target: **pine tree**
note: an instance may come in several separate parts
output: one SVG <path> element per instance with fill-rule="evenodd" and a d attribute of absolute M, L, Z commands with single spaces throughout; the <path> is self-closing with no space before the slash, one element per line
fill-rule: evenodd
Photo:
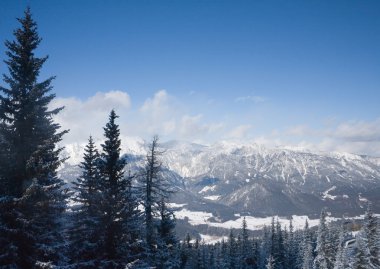
<path fill-rule="evenodd" d="M 284 245 L 284 239 L 280 224 L 278 220 L 278 218 L 275 224 L 274 217 L 272 218 L 271 227 L 271 243 L 270 254 L 273 258 L 275 262 L 274 263 L 275 269 L 283 269 L 284 267 L 285 258 Z"/>
<path fill-rule="evenodd" d="M 311 269 L 313 266 L 313 261 L 314 259 L 313 252 L 312 237 L 311 232 L 309 228 L 308 220 L 306 219 L 304 228 L 302 232 L 301 238 L 301 243 L 299 247 L 299 253 L 297 256 L 297 267 L 300 268 Z"/>
<path fill-rule="evenodd" d="M 228 240 L 228 268 L 232 269 L 237 268 L 237 252 L 236 254 L 237 248 L 237 243 L 234 235 L 232 230 L 231 228 Z"/>
<path fill-rule="evenodd" d="M 230 264 L 230 260 L 229 249 L 227 243 L 223 238 L 221 242 L 220 249 L 221 262 L 220 263 L 220 268 L 229 268 Z"/>
<path fill-rule="evenodd" d="M 312 269 L 313 267 L 313 259 L 314 261 L 313 252 L 313 248 L 311 242 L 307 242 L 305 246 L 305 248 L 303 252 L 303 256 L 302 269 Z"/>
<path fill-rule="evenodd" d="M 328 269 L 332 268 L 332 263 L 329 259 L 329 251 L 330 251 L 329 247 L 330 243 L 328 241 L 328 229 L 326 221 L 326 218 L 327 214 L 325 209 L 322 209 L 320 217 L 320 219 L 317 236 L 317 245 L 315 250 L 316 254 L 316 256 L 314 262 L 313 268 L 318 269 Z"/>
<path fill-rule="evenodd" d="M 266 226 L 264 226 L 263 231 L 263 237 L 260 249 L 260 268 L 264 268 L 266 264 L 265 262 L 266 262 L 269 257 L 271 250 L 271 233 L 268 227 Z M 272 219 L 273 227 L 274 225 L 274 219 Z"/>
<path fill-rule="evenodd" d="M 365 214 L 364 225 L 364 232 L 366 239 L 366 246 L 368 249 L 370 257 L 369 258 L 371 264 L 376 268 L 380 268 L 380 235 L 378 229 L 378 222 L 376 217 L 374 216 L 371 203 L 368 203 L 368 206 Z"/>
<path fill-rule="evenodd" d="M 157 268 L 175 268 L 179 266 L 179 262 L 176 254 L 178 244 L 174 229 L 175 229 L 175 220 L 173 212 L 167 208 L 166 204 L 163 198 L 159 204 L 159 220 L 157 230 L 158 235 L 157 246 Z"/>
<path fill-rule="evenodd" d="M 193 268 L 196 269 L 203 269 L 202 259 L 200 246 L 198 237 L 196 240 L 194 246 L 194 251 L 195 251 L 192 256 L 193 258 Z"/>
<path fill-rule="evenodd" d="M 368 250 L 365 245 L 367 245 L 363 242 L 363 238 L 362 238 L 359 236 L 358 235 L 356 242 L 356 253 L 354 259 L 353 266 L 352 264 L 352 269 L 369 269 L 376 268 L 378 267 L 374 267 L 370 266 L 370 255 Z"/>
<path fill-rule="evenodd" d="M 208 264 L 206 268 L 213 269 L 217 268 L 216 267 L 216 263 L 215 259 L 216 257 L 215 253 L 216 249 L 214 245 L 211 245 L 209 248 Z"/>
<path fill-rule="evenodd" d="M 286 242 L 287 250 L 287 264 L 286 268 L 293 269 L 291 268 L 296 268 L 296 256 L 297 248 L 296 239 L 294 233 L 293 220 L 291 216 L 289 223 L 289 231 Z"/>
<path fill-rule="evenodd" d="M 285 267 L 285 255 L 284 236 L 282 229 L 281 231 L 281 226 L 277 218 L 276 227 L 276 233 L 275 250 L 274 257 L 276 261 L 276 265 L 275 268 L 278 269 L 284 269 Z"/>
<path fill-rule="evenodd" d="M 223 238 L 221 242 L 218 242 L 215 246 L 215 268 L 217 269 L 222 268 L 226 268 L 222 266 L 225 264 L 223 264 L 224 260 L 223 259 L 222 246 L 222 242 L 225 243 L 224 242 Z"/>
<path fill-rule="evenodd" d="M 339 234 L 339 240 L 338 245 L 337 252 L 334 264 L 334 269 L 343 269 L 347 268 L 347 259 L 346 255 L 345 246 L 344 246 L 348 236 L 346 229 L 346 224 L 344 218 L 341 226 Z"/>
<path fill-rule="evenodd" d="M 155 227 L 155 216 L 157 216 L 159 211 L 159 203 L 168 199 L 169 195 L 172 193 L 170 184 L 162 177 L 162 164 L 160 158 L 163 152 L 159 148 L 159 141 L 158 136 L 154 136 L 147 153 L 146 159 L 146 163 L 141 180 L 141 185 L 143 196 L 142 200 L 143 202 L 145 218 L 145 242 L 147 246 L 146 257 L 152 265 L 156 263 L 156 248 L 158 237 Z"/>
<path fill-rule="evenodd" d="M 120 156 L 121 147 L 120 132 L 119 127 L 116 123 L 117 116 L 114 110 L 112 110 L 109 117 L 109 121 L 104 129 L 105 141 L 102 145 L 102 151 L 98 166 L 101 182 L 100 186 L 101 194 L 100 204 L 102 213 L 101 220 L 102 233 L 100 237 L 102 252 L 98 254 L 102 262 L 101 266 L 105 267 L 110 266 L 113 268 L 121 268 L 127 262 L 132 262 L 136 260 L 135 256 L 138 251 L 137 241 L 138 237 L 139 214 L 137 210 L 137 201 L 132 192 L 131 176 L 125 177 L 124 170 L 126 164 L 126 160 Z"/>
<path fill-rule="evenodd" d="M 185 268 L 189 267 L 192 263 L 191 259 L 192 251 L 191 237 L 189 233 L 187 233 L 181 245 L 180 254 L 180 268 Z"/>
<path fill-rule="evenodd" d="M 27 268 L 49 266 L 65 260 L 61 255 L 64 244 L 64 239 L 61 231 L 62 225 L 62 214 L 66 207 L 65 202 L 66 196 L 62 180 L 57 177 L 56 170 L 64 160 L 59 157 L 62 148 L 57 147 L 66 131 L 59 132 L 60 126 L 53 121 L 52 117 L 60 112 L 62 108 L 49 110 L 48 106 L 55 97 L 51 92 L 54 76 L 38 83 L 39 72 L 48 57 L 39 58 L 35 57 L 34 53 L 41 41 L 37 31 L 37 27 L 28 8 L 25 12 L 24 17 L 18 20 L 22 26 L 14 32 L 15 41 L 6 41 L 8 59 L 4 62 L 8 65 L 9 75 L 3 75 L 4 81 L 9 87 L 0 87 L 0 136 L 2 146 L 0 150 L 0 199 L 0 265 L 12 268 Z"/>
<path fill-rule="evenodd" d="M 241 240 L 240 247 L 240 253 L 239 258 L 241 265 L 240 267 L 243 269 L 247 268 L 248 266 L 249 259 L 251 259 L 252 254 L 250 250 L 251 249 L 248 232 L 246 219 L 244 216 L 242 223 L 241 233 L 240 236 Z"/>
<path fill-rule="evenodd" d="M 265 268 L 268 269 L 275 269 L 275 260 L 273 256 L 271 254 L 268 258 L 268 260 Z"/>
<path fill-rule="evenodd" d="M 82 175 L 73 183 L 75 193 L 73 199 L 78 205 L 73 208 L 73 226 L 70 231 L 71 235 L 71 264 L 78 268 L 97 268 L 97 263 L 99 248 L 98 242 L 99 226 L 101 219 L 101 213 L 98 204 L 101 198 L 100 191 L 101 193 L 100 185 L 101 185 L 99 172 L 98 168 L 99 154 L 96 148 L 92 137 L 90 136 L 87 146 L 85 148 L 84 159 L 80 166 L 82 170 Z"/>
<path fill-rule="evenodd" d="M 261 263 L 262 257 L 260 255 L 260 249 L 258 240 L 254 240 L 252 246 L 253 244 L 253 254 L 252 258 L 249 259 L 248 264 L 251 268 L 256 269 L 258 269 Z"/>

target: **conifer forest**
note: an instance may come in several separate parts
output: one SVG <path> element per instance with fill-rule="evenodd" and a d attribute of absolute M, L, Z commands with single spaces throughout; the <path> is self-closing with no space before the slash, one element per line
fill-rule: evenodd
<path fill-rule="evenodd" d="M 162 158 L 165 154 L 158 136 L 151 137 L 142 167 L 132 170 L 128 167 L 130 160 L 121 153 L 121 138 L 119 120 L 126 115 L 119 115 L 117 109 L 109 111 L 108 121 L 99 127 L 104 135 L 102 144 L 98 147 L 88 129 L 88 140 L 80 165 L 81 175 L 69 186 L 58 173 L 59 167 L 68 159 L 61 154 L 64 148 L 60 142 L 72 130 L 65 130 L 53 119 L 67 108 L 63 107 L 50 108 L 51 103 L 56 97 L 53 86 L 55 75 L 41 80 L 40 73 L 48 59 L 39 48 L 43 42 L 31 9 L 27 8 L 18 21 L 18 27 L 14 30 L 12 39 L 5 41 L 6 55 L 1 56 L 7 69 L 0 87 L 0 269 L 46 269 L 50 268 L 73 269 L 111 269 L 144 268 L 173 269 L 178 268 L 207 269 L 380 269 L 380 222 L 369 201 L 366 206 L 366 212 L 362 220 L 353 222 L 349 217 L 330 222 L 325 221 L 329 213 L 322 208 L 318 225 L 311 228 L 306 220 L 303 229 L 295 229 L 291 217 L 287 225 L 281 224 L 274 216 L 271 223 L 254 232 L 248 229 L 245 217 L 239 229 L 231 229 L 228 236 L 210 244 L 189 232 L 185 237 L 177 235 L 175 213 L 169 204 L 171 197 L 176 191 L 168 179 L 162 176 L 163 167 Z"/>

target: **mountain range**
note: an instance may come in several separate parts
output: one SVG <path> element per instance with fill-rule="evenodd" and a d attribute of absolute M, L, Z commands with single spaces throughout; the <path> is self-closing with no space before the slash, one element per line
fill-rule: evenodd
<path fill-rule="evenodd" d="M 309 150 L 282 148 L 269 148 L 257 144 L 222 142 L 211 145 L 204 145 L 179 141 L 170 141 L 161 143 L 163 171 L 162 176 L 171 182 L 176 191 L 170 203 L 182 225 L 198 226 L 209 229 L 213 227 L 229 228 L 219 223 L 228 223 L 244 216 L 255 218 L 263 218 L 276 215 L 285 217 L 306 215 L 311 219 L 317 219 L 322 207 L 327 207 L 332 217 L 355 216 L 363 214 L 367 202 L 371 201 L 375 212 L 380 213 L 380 158 L 337 152 L 313 152 Z M 124 138 L 122 150 L 129 163 L 127 169 L 137 171 L 143 164 L 147 143 L 137 138 Z M 81 173 L 77 164 L 81 161 L 84 145 L 71 144 L 66 146 L 65 153 L 70 158 L 58 173 L 64 180 L 71 182 Z"/>

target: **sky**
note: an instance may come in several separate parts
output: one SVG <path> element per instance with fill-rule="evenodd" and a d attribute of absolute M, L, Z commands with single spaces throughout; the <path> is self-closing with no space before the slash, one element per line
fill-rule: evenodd
<path fill-rule="evenodd" d="M 90 134 L 100 138 L 110 110 L 114 108 L 120 116 L 119 121 L 123 135 L 148 139 L 156 133 L 164 140 L 175 139 L 208 144 L 223 140 L 262 144 L 272 147 L 295 147 L 326 151 L 339 151 L 380 156 L 380 1 L 320 0 L 301 1 L 269 0 L 234 1 L 154 0 L 119 1 L 83 0 L 0 0 L 0 60 L 6 60 L 4 41 L 13 39 L 13 30 L 18 27 L 16 18 L 22 16 L 26 6 L 30 5 L 42 41 L 35 55 L 49 57 L 41 72 L 41 80 L 55 74 L 54 91 L 57 96 L 50 107 L 65 105 L 65 110 L 55 119 L 65 128 L 71 129 L 63 143 L 84 142 Z M 0 62 L 0 74 L 7 73 L 6 65 Z"/>

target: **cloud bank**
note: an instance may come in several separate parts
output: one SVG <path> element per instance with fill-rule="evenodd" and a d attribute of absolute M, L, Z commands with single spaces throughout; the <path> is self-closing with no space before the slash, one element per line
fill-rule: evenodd
<path fill-rule="evenodd" d="M 64 138 L 63 144 L 78 143 L 84 143 L 90 134 L 97 139 L 103 139 L 103 127 L 106 123 L 111 109 L 115 109 L 120 118 L 118 120 L 123 135 L 128 136 L 140 137 L 149 140 L 153 135 L 158 134 L 164 140 L 176 139 L 209 144 L 222 140 L 230 140 L 244 142 L 255 142 L 271 147 L 284 147 L 288 146 L 313 150 L 328 151 L 339 151 L 376 156 L 380 156 L 380 118 L 370 121 L 356 120 L 337 123 L 335 121 L 322 128 L 317 128 L 306 125 L 296 125 L 283 130 L 274 129 L 267 134 L 258 134 L 253 131 L 260 129 L 260 126 L 253 126 L 251 122 L 242 122 L 234 119 L 215 121 L 209 121 L 207 115 L 198 111 L 190 111 L 185 109 L 184 102 L 171 95 L 165 90 L 160 90 L 140 104 L 134 104 L 129 94 L 123 91 L 117 90 L 105 92 L 99 92 L 89 98 L 82 100 L 74 97 L 68 98 L 57 98 L 50 104 L 51 108 L 65 106 L 64 110 L 56 116 L 55 120 L 65 129 L 71 130 Z M 236 98 L 234 103 L 247 101 L 256 102 L 261 102 L 265 100 L 254 96 Z M 224 114 L 219 117 L 223 119 Z"/>

